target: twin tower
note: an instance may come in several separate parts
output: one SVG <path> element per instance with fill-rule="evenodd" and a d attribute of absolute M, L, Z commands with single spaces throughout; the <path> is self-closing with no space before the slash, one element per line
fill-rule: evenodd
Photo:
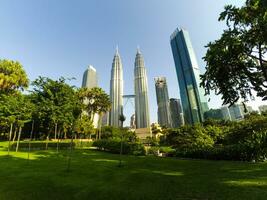
<path fill-rule="evenodd" d="M 136 54 L 134 68 L 134 75 L 135 109 L 135 120 L 136 128 L 145 128 L 150 127 L 149 109 L 148 100 L 148 88 L 146 70 L 144 63 L 144 59 L 139 49 L 138 49 Z M 111 109 L 109 115 L 109 125 L 117 127 L 121 127 L 120 117 L 123 113 L 123 70 L 121 58 L 117 47 L 115 55 L 113 59 L 111 74 L 110 87 L 110 99 L 112 104 Z"/>

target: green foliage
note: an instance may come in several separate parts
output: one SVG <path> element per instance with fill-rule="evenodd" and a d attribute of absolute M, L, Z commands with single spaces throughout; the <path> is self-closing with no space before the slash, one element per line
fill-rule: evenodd
<path fill-rule="evenodd" d="M 166 136 L 166 141 L 165 139 L 166 144 L 170 145 L 178 149 L 191 149 L 189 148 L 198 149 L 202 149 L 207 147 L 211 147 L 214 143 L 213 139 L 207 134 L 205 128 L 199 125 L 195 125 L 193 126 L 183 126 L 180 128 L 174 129 L 170 129 Z"/>
<path fill-rule="evenodd" d="M 95 113 L 101 114 L 106 112 L 109 111 L 111 104 L 109 97 L 110 96 L 106 94 L 103 89 L 96 87 L 90 89 L 86 88 L 81 88 L 78 92 L 78 96 L 80 100 L 83 105 L 83 109 L 87 112 L 90 118 L 91 122 Z"/>
<path fill-rule="evenodd" d="M 103 139 L 94 141 L 93 146 L 97 147 L 100 150 L 108 151 L 109 152 L 118 154 L 120 153 L 121 141 L 119 138 L 112 138 L 108 139 Z M 122 154 L 141 155 L 145 155 L 145 151 L 144 147 L 141 143 L 135 142 L 129 142 L 125 140 L 122 141 L 123 148 L 122 153 Z"/>
<path fill-rule="evenodd" d="M 102 131 L 103 131 L 102 135 L 102 139 L 94 141 L 93 146 L 97 147 L 100 150 L 108 151 L 112 153 L 120 153 L 121 142 L 122 140 L 123 150 L 123 154 L 141 155 L 145 155 L 145 150 L 143 144 L 140 143 L 135 133 L 126 129 L 118 128 L 107 126 L 108 127 L 103 127 Z"/>
<path fill-rule="evenodd" d="M 34 114 L 36 121 L 42 132 L 52 132 L 53 128 L 57 127 L 65 132 L 71 129 L 76 119 L 81 115 L 82 109 L 82 105 L 79 100 L 77 95 L 75 89 L 67 84 L 65 79 L 61 78 L 58 80 L 54 80 L 44 77 L 40 77 L 33 82 L 33 89 L 31 98 L 33 103 L 37 106 L 36 112 Z"/>
<path fill-rule="evenodd" d="M 7 60 L 0 60 L 0 94 L 3 93 L 9 93 L 19 89 L 27 88 L 29 84 L 29 81 L 25 72 L 22 65 L 18 62 Z"/>
<path fill-rule="evenodd" d="M 202 81 L 201 84 L 206 90 L 206 94 L 210 94 L 210 90 L 214 90 L 216 94 L 222 94 L 223 104 L 232 104 L 236 102 L 241 98 L 246 101 L 250 96 L 252 99 L 252 90 L 256 91 L 257 95 L 263 99 L 267 99 L 267 88 L 266 84 L 267 78 L 267 61 L 266 57 L 267 49 L 267 5 L 266 0 L 247 0 L 245 5 L 239 9 L 231 5 L 225 6 L 225 11 L 221 13 L 219 20 L 225 20 L 228 27 L 221 36 L 221 38 L 207 45 L 208 50 L 204 58 L 207 64 L 205 75 L 201 76 Z"/>
<path fill-rule="evenodd" d="M 75 123 L 74 128 L 75 132 L 82 134 L 85 136 L 87 136 L 93 133 L 94 129 L 92 122 L 87 115 L 82 115 L 80 118 L 75 121 Z"/>
<path fill-rule="evenodd" d="M 211 159 L 222 160 L 231 160 L 254 161 L 264 161 L 267 157 L 267 120 L 266 116 L 252 114 L 254 115 L 248 115 L 243 121 L 230 123 L 221 121 L 217 122 L 213 121 L 208 122 L 203 126 L 198 125 L 194 126 L 185 126 L 178 129 L 169 129 L 165 138 L 161 138 L 161 144 L 169 145 L 176 149 L 176 156 L 182 157 Z"/>

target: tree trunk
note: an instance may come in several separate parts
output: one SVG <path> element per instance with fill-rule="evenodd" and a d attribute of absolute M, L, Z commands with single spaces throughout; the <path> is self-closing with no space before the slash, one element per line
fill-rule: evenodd
<path fill-rule="evenodd" d="M 57 141 L 57 154 L 59 152 L 59 148 L 60 136 L 60 128 L 59 131 L 57 133 L 58 140 Z"/>
<path fill-rule="evenodd" d="M 9 139 L 8 148 L 8 156 L 10 153 L 10 143 L 12 135 L 13 127 L 13 123 L 11 123 L 9 135 Z"/>
<path fill-rule="evenodd" d="M 32 124 L 31 130 L 30 137 L 28 145 L 28 160 L 29 162 L 29 158 L 31 149 L 31 143 L 33 134 L 34 126 L 34 121 L 33 119 Z"/>
<path fill-rule="evenodd" d="M 55 131 L 54 129 L 55 138 L 54 138 L 56 141 L 57 137 L 57 123 L 55 123 Z"/>
<path fill-rule="evenodd" d="M 64 130 L 64 139 L 67 139 L 67 132 L 68 131 Z"/>
<path fill-rule="evenodd" d="M 99 130 L 99 139 L 101 139 L 101 133 L 102 129 L 101 131 L 102 125 L 102 113 L 100 113 L 99 116 L 98 124 Z"/>
<path fill-rule="evenodd" d="M 12 143 L 13 142 L 14 143 L 16 138 L 17 132 L 17 128 L 15 128 L 13 139 Z"/>
<path fill-rule="evenodd" d="M 22 128 L 20 125 L 19 130 L 18 137 L 17 141 L 16 152 L 18 152 L 20 139 L 21 135 Z"/>
<path fill-rule="evenodd" d="M 50 134 L 50 132 L 49 132 L 47 137 L 46 144 L 46 150 L 48 150 L 48 145 Z"/>

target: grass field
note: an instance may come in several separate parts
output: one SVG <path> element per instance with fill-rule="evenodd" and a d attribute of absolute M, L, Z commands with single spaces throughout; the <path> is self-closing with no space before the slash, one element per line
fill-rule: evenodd
<path fill-rule="evenodd" d="M 58 155 L 55 150 L 30 152 L 30 161 L 28 161 L 28 152 L 11 152 L 9 158 L 5 149 L 6 143 L 0 142 L 0 200 L 30 199 L 39 200 L 46 199 L 53 200 L 58 199 L 62 200 L 75 199 L 112 199 L 133 200 L 142 199 L 147 200 L 165 199 L 163 200 L 178 199 L 231 199 L 235 200 L 242 199 L 267 199 L 267 163 L 250 163 L 219 161 L 193 160 L 181 160 L 173 158 L 140 157 L 128 156 L 123 156 L 123 166 L 118 168 L 118 163 L 119 155 L 115 155 L 91 150 L 75 150 L 72 155 L 71 166 L 71 170 L 66 172 L 68 150 L 61 151 Z"/>

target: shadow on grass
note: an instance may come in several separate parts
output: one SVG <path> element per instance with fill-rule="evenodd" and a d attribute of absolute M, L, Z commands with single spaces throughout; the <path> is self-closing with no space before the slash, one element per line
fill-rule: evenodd
<path fill-rule="evenodd" d="M 113 199 L 224 199 L 266 199 L 267 193 L 267 163 L 262 163 L 254 164 L 250 163 L 219 161 L 191 160 L 181 160 L 169 158 L 123 156 L 123 167 L 118 167 L 119 159 L 119 155 L 110 154 L 91 150 L 75 150 L 71 155 L 70 171 L 66 172 L 68 158 L 70 154 L 68 150 L 58 152 L 50 150 L 48 151 L 35 151 L 30 153 L 30 160 L 27 159 L 28 152 L 11 152 L 9 158 L 1 152 L 0 161 L 0 199 Z"/>

